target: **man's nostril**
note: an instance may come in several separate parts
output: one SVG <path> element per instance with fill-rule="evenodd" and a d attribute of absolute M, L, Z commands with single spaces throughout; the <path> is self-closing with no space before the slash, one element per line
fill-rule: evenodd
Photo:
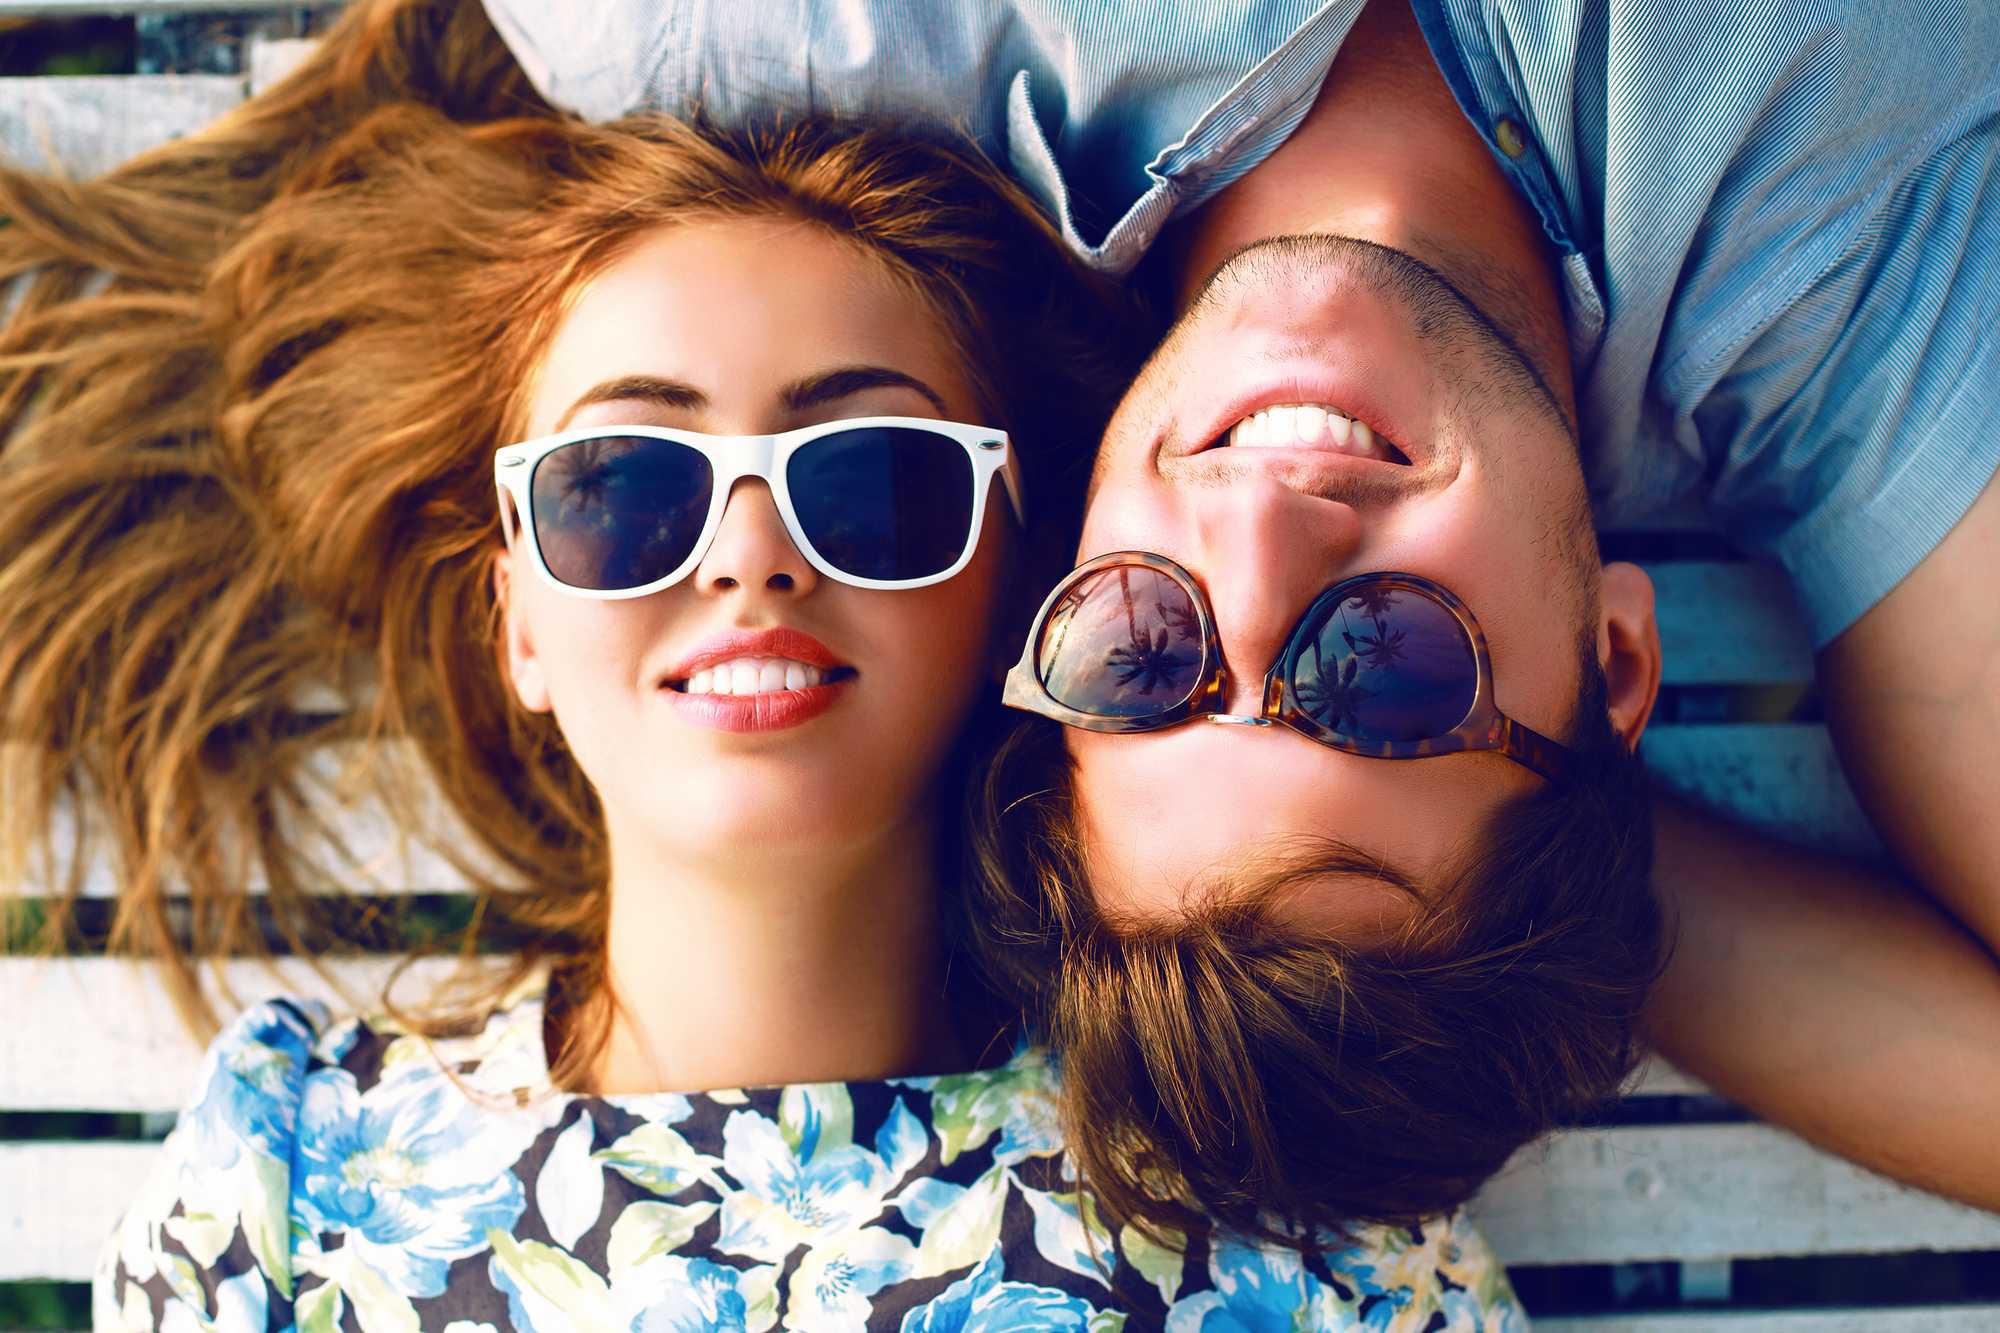
<path fill-rule="evenodd" d="M 719 590 L 725 591 L 733 589 L 737 586 L 737 580 L 731 577 L 724 576 L 716 579 L 713 585 Z"/>
<path fill-rule="evenodd" d="M 779 573 L 770 576 L 767 580 L 767 588 L 776 591 L 789 591 L 793 588 L 794 582 L 791 574 Z"/>

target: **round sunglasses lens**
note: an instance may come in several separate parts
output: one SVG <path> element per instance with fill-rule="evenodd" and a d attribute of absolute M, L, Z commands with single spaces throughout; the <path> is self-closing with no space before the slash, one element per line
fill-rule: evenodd
<path fill-rule="evenodd" d="M 1307 713 L 1328 729 L 1357 740 L 1390 742 L 1432 739 L 1452 732 L 1470 712 L 1477 692 L 1477 667 L 1470 639 L 1455 615 L 1445 606 L 1422 593 L 1402 588 L 1371 586 L 1318 609 L 1316 618 L 1296 637 L 1292 667 L 1297 697 Z"/>
<path fill-rule="evenodd" d="M 1038 648 L 1038 668 L 1043 685 L 1055 700 L 1079 712 L 1104 717 L 1146 717 L 1164 712 L 1192 697 L 1200 681 L 1204 644 L 1198 614 L 1188 592 L 1171 578 L 1145 566 L 1114 566 L 1085 577 L 1069 589 L 1047 617 Z"/>
<path fill-rule="evenodd" d="M 668 576 L 688 559 L 705 523 L 714 481 L 709 462 L 699 451 L 677 442 L 642 436 L 607 436 L 578 441 L 555 449 L 537 463 L 530 487 L 537 544 L 544 562 L 558 581 L 579 589 L 615 591 L 640 587 Z"/>
<path fill-rule="evenodd" d="M 816 439 L 791 454 L 785 476 L 793 507 L 805 536 L 821 558 L 843 572 L 860 578 L 893 581 L 930 577 L 952 567 L 972 537 L 974 473 L 966 448 L 949 436 L 914 428 L 865 426 Z"/>

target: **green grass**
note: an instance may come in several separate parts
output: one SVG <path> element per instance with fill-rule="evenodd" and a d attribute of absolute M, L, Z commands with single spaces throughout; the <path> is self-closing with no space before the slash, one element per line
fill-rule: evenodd
<path fill-rule="evenodd" d="M 91 1326 L 88 1283 L 34 1282 L 0 1283 L 0 1330 L 87 1329 Z"/>
<path fill-rule="evenodd" d="M 0 1111 L 0 1141 L 14 1142 L 103 1140 L 142 1141 L 162 1136 L 167 1118 L 153 1118 L 154 1123 L 148 1126 L 149 1117 L 139 1113 L 125 1113 L 59 1110 L 55 1111 Z"/>
<path fill-rule="evenodd" d="M 477 900 L 471 894 L 415 893 L 403 895 L 330 897 L 317 901 L 317 910 L 332 939 L 343 942 L 347 948 L 369 952 L 409 952 L 449 939 L 471 925 Z M 50 908 L 45 898 L 0 896 L 0 954 L 21 954 L 39 951 Z M 67 933 L 59 952 L 75 955 L 103 954 L 117 906 L 113 900 L 89 898 L 72 903 Z M 277 955 L 291 952 L 288 943 L 261 897 L 251 898 L 251 912 L 268 948 Z M 504 952 L 511 946 L 501 933 L 490 929 L 481 937 L 480 952 Z M 170 905 L 170 915 L 185 913 L 184 906 Z"/>
<path fill-rule="evenodd" d="M 30 18 L 0 23 L 0 76 L 66 76 L 136 73 L 137 37 L 133 18 L 129 16 L 88 16 L 80 18 Z"/>

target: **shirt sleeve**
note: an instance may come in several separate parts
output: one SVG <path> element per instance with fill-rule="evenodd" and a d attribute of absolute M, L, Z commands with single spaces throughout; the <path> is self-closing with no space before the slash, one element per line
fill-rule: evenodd
<path fill-rule="evenodd" d="M 1830 641 L 1910 573 L 1963 516 L 2000 465 L 2000 127 L 2000 116 L 1990 117 L 1929 155 L 1907 175 L 1843 256 L 1788 302 L 1731 363 L 1693 414 L 1710 460 L 1709 510 L 1733 542 L 1788 569 L 1816 648 Z"/>
<path fill-rule="evenodd" d="M 313 1002 L 278 1000 L 253 1006 L 227 1027 L 206 1052 L 194 1096 L 167 1140 L 157 1165 L 100 1257 L 93 1283 L 93 1324 L 100 1332 L 198 1327 L 242 1333 L 289 1327 L 293 1322 L 288 1199 L 295 1127 L 316 1026 L 324 1027 L 324 1014 Z"/>
<path fill-rule="evenodd" d="M 1114 7 L 1088 0 L 801 0 L 792 6 L 695 4 L 682 0 L 603 0 L 588 6 L 551 5 L 534 0 L 485 0 L 486 13 L 530 80 L 550 103 L 599 122 L 642 109 L 685 115 L 698 107 L 705 120 L 728 129 L 806 111 L 889 121 L 965 137 L 1037 196 L 1081 260 L 1115 277 L 1129 272 L 1171 217 L 1198 206 L 1268 156 L 1303 119 L 1361 7 L 1361 0 L 1161 0 Z"/>

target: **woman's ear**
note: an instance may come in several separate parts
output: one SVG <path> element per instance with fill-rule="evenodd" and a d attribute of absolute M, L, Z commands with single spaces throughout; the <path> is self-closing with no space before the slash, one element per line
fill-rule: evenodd
<path fill-rule="evenodd" d="M 494 556 L 493 573 L 495 592 L 502 619 L 502 634 L 507 670 L 517 697 L 524 708 L 531 712 L 549 712 L 552 708 L 552 701 L 543 668 L 535 648 L 532 635 L 516 595 L 514 576 L 516 571 L 513 552 L 503 549 Z"/>
<path fill-rule="evenodd" d="M 1604 564 L 1601 586 L 1601 619 L 1598 631 L 1598 654 L 1606 682 L 1611 724 L 1631 748 L 1636 748 L 1656 700 L 1662 676 L 1662 652 L 1655 615 L 1655 591 L 1648 575 L 1637 565 L 1621 561 Z"/>

